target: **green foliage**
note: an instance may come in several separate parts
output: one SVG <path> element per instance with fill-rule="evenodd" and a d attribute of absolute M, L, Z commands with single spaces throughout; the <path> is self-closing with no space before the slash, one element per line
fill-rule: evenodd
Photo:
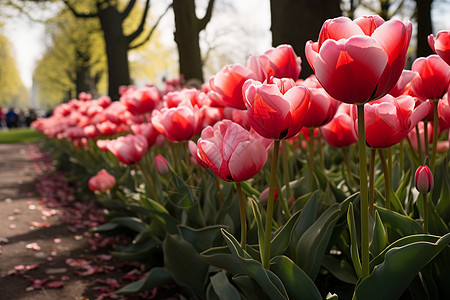
<path fill-rule="evenodd" d="M 36 142 L 42 139 L 43 139 L 43 137 L 41 133 L 33 129 L 29 128 L 19 128 L 17 129 L 12 129 L 5 131 L 0 131 L 0 143 L 4 144 L 17 143 L 25 143 Z"/>

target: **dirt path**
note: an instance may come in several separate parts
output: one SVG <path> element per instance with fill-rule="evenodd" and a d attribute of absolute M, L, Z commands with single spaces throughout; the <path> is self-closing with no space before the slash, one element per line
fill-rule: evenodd
<path fill-rule="evenodd" d="M 82 215 L 91 214 L 83 211 L 83 205 L 68 213 L 64 208 L 54 202 L 46 202 L 37 190 L 35 180 L 44 165 L 39 166 L 32 158 L 38 151 L 36 145 L 18 144 L 0 144 L 0 299 L 17 300 L 31 299 L 36 300 L 65 299 L 112 299 L 111 290 L 117 289 L 117 281 L 127 272 L 122 263 L 115 261 L 105 252 L 92 252 L 93 244 L 92 236 L 87 235 L 82 220 L 73 223 L 77 226 L 67 226 L 67 220 L 77 214 Z M 61 197 L 73 197 L 66 190 Z M 96 222 L 95 217 L 90 216 L 89 224 Z M 51 185 L 55 182 L 51 179 L 43 184 Z M 65 188 L 57 187 L 59 195 Z M 117 264 L 122 264 L 122 268 L 118 271 Z"/>

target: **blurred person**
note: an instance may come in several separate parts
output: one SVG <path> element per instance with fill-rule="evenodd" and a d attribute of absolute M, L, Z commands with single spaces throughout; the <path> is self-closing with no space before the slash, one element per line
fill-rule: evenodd
<path fill-rule="evenodd" d="M 7 112 L 5 117 L 6 125 L 9 129 L 12 128 L 17 128 L 18 126 L 18 116 L 12 107 L 10 107 Z"/>
<path fill-rule="evenodd" d="M 30 127 L 31 123 L 32 123 L 37 119 L 37 115 L 34 109 L 33 108 L 29 108 L 28 112 L 26 116 L 26 120 L 25 120 L 27 128 L 28 127 Z"/>

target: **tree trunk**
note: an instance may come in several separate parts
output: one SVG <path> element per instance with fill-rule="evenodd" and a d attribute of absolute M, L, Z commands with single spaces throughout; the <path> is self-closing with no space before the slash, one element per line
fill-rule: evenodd
<path fill-rule="evenodd" d="M 197 79 L 203 82 L 203 75 L 201 53 L 199 43 L 199 27 L 198 20 L 195 13 L 195 0 L 173 0 L 173 7 L 175 18 L 175 42 L 176 42 L 179 55 L 179 63 L 180 73 L 184 76 L 185 80 Z"/>
<path fill-rule="evenodd" d="M 317 41 L 320 30 L 325 20 L 337 17 L 342 14 L 340 7 L 340 0 L 316 0 L 312 1 L 306 0 L 270 0 L 271 12 L 272 45 L 275 47 L 281 44 L 288 44 L 292 45 L 296 53 L 301 57 L 302 63 L 302 70 L 299 78 L 305 78 L 312 74 L 313 72 L 306 59 L 304 52 L 306 42 L 309 40 Z"/>
<path fill-rule="evenodd" d="M 428 35 L 433 33 L 432 30 L 431 12 L 431 8 L 432 0 L 416 0 L 417 28 L 417 48 L 416 53 L 417 57 L 425 57 L 429 55 L 433 54 L 433 52 L 429 46 L 427 40 Z"/>
<path fill-rule="evenodd" d="M 128 41 L 122 30 L 122 19 L 119 12 L 113 6 L 108 6 L 102 9 L 99 5 L 98 10 L 98 14 L 104 35 L 108 69 L 108 94 L 112 100 L 118 100 L 120 96 L 119 93 L 119 87 L 122 85 L 130 85 L 130 78 L 128 58 Z"/>

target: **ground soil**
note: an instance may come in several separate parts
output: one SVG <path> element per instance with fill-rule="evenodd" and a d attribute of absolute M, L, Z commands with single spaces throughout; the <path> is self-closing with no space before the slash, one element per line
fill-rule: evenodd
<path fill-rule="evenodd" d="M 110 256 L 107 247 L 103 248 L 93 249 L 92 235 L 87 233 L 88 228 L 67 223 L 67 211 L 64 215 L 65 207 L 49 207 L 36 187 L 36 181 L 42 170 L 38 170 L 40 164 L 31 158 L 38 147 L 32 144 L 0 144 L 0 299 L 16 300 L 79 299 L 123 299 L 110 292 L 120 286 L 127 284 L 124 275 L 133 270 L 139 275 L 139 266 L 120 261 Z"/>

